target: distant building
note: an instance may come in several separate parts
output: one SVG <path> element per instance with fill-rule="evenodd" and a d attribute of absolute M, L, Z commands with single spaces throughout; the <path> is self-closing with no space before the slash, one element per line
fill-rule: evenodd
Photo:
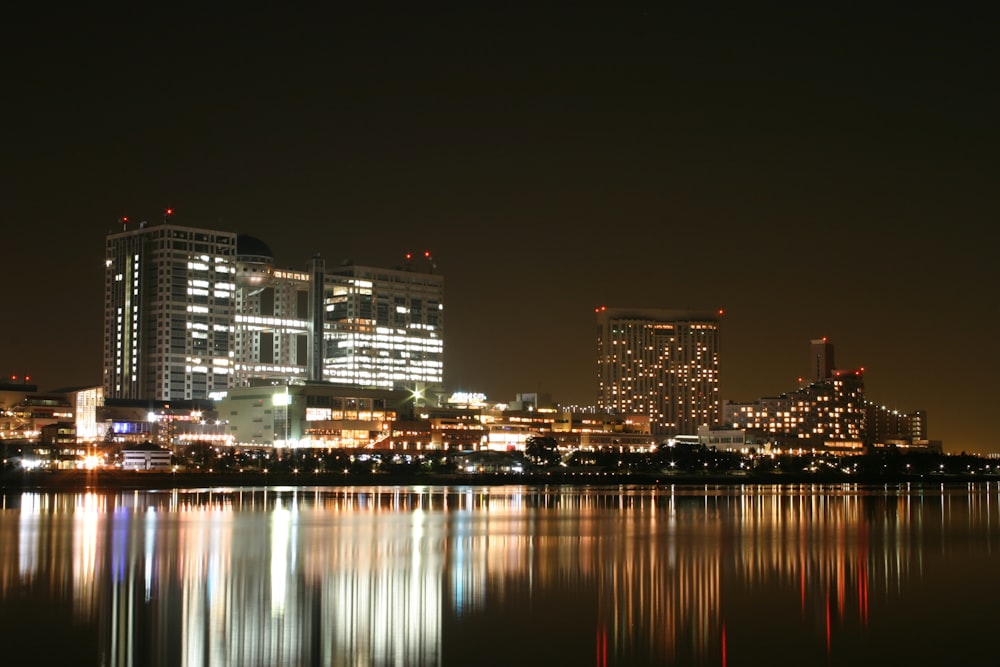
<path fill-rule="evenodd" d="M 161 224 L 124 225 L 121 231 L 109 233 L 106 240 L 105 277 L 104 397 L 114 399 L 184 400 L 203 399 L 230 386 L 233 373 L 233 332 L 235 312 L 235 284 L 236 234 L 173 224 L 168 213 Z"/>
<path fill-rule="evenodd" d="M 699 444 L 711 449 L 715 449 L 719 451 L 725 451 L 741 453 L 747 453 L 751 447 L 747 443 L 745 433 L 742 429 L 711 429 L 707 426 L 703 426 L 698 429 L 697 435 Z"/>
<path fill-rule="evenodd" d="M 110 399 L 173 401 L 221 398 L 230 388 L 250 386 L 259 380 L 282 383 L 325 382 L 368 388 L 406 388 L 417 392 L 439 391 L 443 381 L 444 338 L 443 281 L 428 253 L 419 262 L 409 258 L 398 268 L 386 269 L 345 264 L 330 270 L 318 255 L 302 270 L 277 269 L 268 246 L 252 236 L 176 225 L 168 214 L 160 224 L 129 225 L 107 235 L 105 285 L 104 396 Z"/>
<path fill-rule="evenodd" d="M 261 382 L 254 386 L 233 389 L 217 403 L 219 418 L 224 424 L 231 442 L 236 445 L 285 448 L 308 447 L 337 448 L 379 447 L 389 448 L 396 419 L 410 418 L 413 407 L 413 394 L 407 390 L 369 389 L 325 383 L 277 384 Z"/>
<path fill-rule="evenodd" d="M 827 447 L 841 449 L 858 449 L 868 444 L 911 444 L 926 439 L 926 413 L 922 411 L 906 414 L 879 405 L 867 399 L 864 384 L 864 369 L 839 370 L 832 367 L 834 355 L 832 343 L 825 338 L 811 341 L 811 374 L 817 377 L 809 382 L 802 381 L 798 390 L 749 402 L 723 401 L 723 424 L 728 427 L 745 430 L 749 441 L 759 444 L 775 443 L 790 446 Z"/>
<path fill-rule="evenodd" d="M 720 314 L 672 310 L 601 308 L 597 312 L 598 409 L 623 415 L 647 415 L 650 419 L 653 432 L 659 434 L 695 433 L 701 425 L 717 426 L 721 417 L 720 371 Z"/>
<path fill-rule="evenodd" d="M 86 449 L 78 445 L 74 424 L 70 422 L 57 422 L 48 424 L 42 427 L 37 445 L 32 448 L 35 461 L 40 467 L 51 469 L 75 469 L 83 467 Z M 26 449 L 24 459 L 28 460 L 33 455 Z"/>
<path fill-rule="evenodd" d="M 868 441 L 874 443 L 884 443 L 907 444 L 927 439 L 927 432 L 926 411 L 918 411 L 906 413 L 870 401 L 866 401 L 866 409 L 865 428 Z"/>
<path fill-rule="evenodd" d="M 136 444 L 146 442 L 169 447 L 198 443 L 221 445 L 231 444 L 213 402 L 209 400 L 191 401 L 153 401 L 133 399 L 108 399 L 97 410 L 97 419 L 104 432 L 102 439 L 110 443 Z"/>
<path fill-rule="evenodd" d="M 172 469 L 172 453 L 170 449 L 159 447 L 151 443 L 145 443 L 140 445 L 130 447 L 122 450 L 122 468 L 126 470 L 147 471 L 159 470 L 163 471 Z"/>
<path fill-rule="evenodd" d="M 811 383 L 795 391 L 770 398 L 763 398 L 750 402 L 724 401 L 723 406 L 723 422 L 728 428 L 743 429 L 749 433 L 763 435 L 769 441 L 804 446 L 822 446 L 828 443 L 843 446 L 849 442 L 861 447 L 865 439 L 864 424 L 866 409 L 862 368 L 850 371 L 834 371 L 833 377 Z"/>
<path fill-rule="evenodd" d="M 28 396 L 37 392 L 37 385 L 29 384 L 27 379 L 20 377 L 12 377 L 8 379 L 0 380 L 0 439 L 20 440 L 32 436 L 32 425 L 29 418 L 20 407 Z"/>

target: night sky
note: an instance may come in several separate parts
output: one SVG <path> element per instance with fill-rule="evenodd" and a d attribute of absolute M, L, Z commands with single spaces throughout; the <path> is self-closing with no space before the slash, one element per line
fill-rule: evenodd
<path fill-rule="evenodd" d="M 747 401 L 792 390 L 808 369 L 809 339 L 826 336 L 835 344 L 838 368 L 864 367 L 868 397 L 900 411 L 927 410 L 930 434 L 950 451 L 1000 451 L 991 415 L 998 399 L 998 307 L 993 226 L 998 216 L 997 60 L 990 20 L 953 7 L 873 13 L 865 6 L 757 12 L 662 10 L 659 3 L 548 4 L 516 12 L 471 2 L 461 11 L 426 2 L 390 12 L 344 2 L 342 14 L 220 15 L 166 11 L 159 17 L 44 16 L 7 19 L 1 30 L 5 297 L 0 338 L 0 373 L 30 375 L 42 390 L 101 383 L 104 236 L 120 216 L 155 222 L 167 205 L 176 208 L 175 223 L 250 233 L 271 245 L 279 265 L 302 269 L 310 257 L 394 267 L 406 252 L 431 251 L 446 284 L 446 383 L 450 389 L 483 391 L 497 401 L 538 390 L 563 403 L 593 404 L 596 394 L 595 307 L 723 309 L 723 398 Z"/>

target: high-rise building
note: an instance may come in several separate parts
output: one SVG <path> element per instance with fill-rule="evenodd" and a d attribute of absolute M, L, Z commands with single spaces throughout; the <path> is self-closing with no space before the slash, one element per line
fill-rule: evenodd
<path fill-rule="evenodd" d="M 335 383 L 384 388 L 401 387 L 420 392 L 439 388 L 443 380 L 443 277 L 437 274 L 417 271 L 412 268 L 388 269 L 348 265 L 327 272 L 324 279 L 322 372 L 324 379 Z"/>
<path fill-rule="evenodd" d="M 720 314 L 680 310 L 601 308 L 597 310 L 598 408 L 619 414 L 649 416 L 653 433 L 671 435 L 696 433 L 699 425 L 718 426 L 720 419 L 721 402 L 720 385 Z"/>
<path fill-rule="evenodd" d="M 107 236 L 105 307 L 105 398 L 172 401 L 217 398 L 233 387 L 246 387 L 259 380 L 277 383 L 329 382 L 352 386 L 421 392 L 438 389 L 443 382 L 443 276 L 436 274 L 429 254 L 419 263 L 409 261 L 395 270 L 345 264 L 331 271 L 317 254 L 304 270 L 277 269 L 269 246 L 252 236 L 174 225 L 166 215 L 162 224 L 128 227 Z"/>
<path fill-rule="evenodd" d="M 865 397 L 864 368 L 846 370 L 834 368 L 834 346 L 826 337 L 810 341 L 810 379 L 799 378 L 799 389 L 776 396 L 749 402 L 724 401 L 723 406 L 723 421 L 726 426 L 745 430 L 752 438 L 775 442 L 860 448 L 863 443 L 886 437 L 891 433 L 894 438 L 904 430 L 898 423 L 891 423 L 888 414 L 880 414 Z"/>
<path fill-rule="evenodd" d="M 205 398 L 230 386 L 233 369 L 233 328 L 235 312 L 235 282 L 236 234 L 182 226 L 171 223 L 169 211 L 161 224 L 128 226 L 124 221 L 122 231 L 109 233 L 106 239 L 105 278 L 104 399 L 187 400 Z"/>
<path fill-rule="evenodd" d="M 433 264 L 408 262 L 393 269 L 345 264 L 329 270 L 320 256 L 311 259 L 306 270 L 276 269 L 268 247 L 260 240 L 240 234 L 237 267 L 236 362 L 236 386 L 249 386 L 254 379 L 263 378 L 281 382 L 322 381 L 345 385 L 385 389 L 400 388 L 423 391 L 443 384 L 443 276 L 432 272 Z"/>

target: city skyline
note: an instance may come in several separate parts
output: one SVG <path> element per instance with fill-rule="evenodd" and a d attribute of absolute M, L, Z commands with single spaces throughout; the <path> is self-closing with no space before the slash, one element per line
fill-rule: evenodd
<path fill-rule="evenodd" d="M 485 391 L 497 399 L 539 390 L 565 403 L 593 404 L 596 393 L 595 307 L 721 310 L 721 396 L 739 402 L 793 390 L 809 370 L 809 341 L 826 336 L 837 346 L 839 367 L 865 367 L 867 396 L 904 412 L 927 410 L 929 435 L 953 452 L 999 450 L 986 422 L 997 353 L 984 340 L 995 324 L 985 232 L 996 217 L 992 72 L 992 46 L 974 16 L 916 11 L 894 16 L 800 9 L 780 16 L 616 9 L 539 10 L 527 15 L 478 9 L 418 14 L 354 9 L 329 21 L 202 18 L 78 25 L 67 18 L 21 22 L 5 45 L 11 141 L 2 163 L 9 196 L 6 269 L 11 290 L 0 354 L 0 372 L 31 375 L 42 390 L 101 383 L 102 239 L 120 216 L 151 221 L 170 205 L 179 224 L 250 234 L 272 245 L 279 265 L 300 270 L 319 252 L 331 267 L 348 258 L 362 265 L 392 267 L 408 252 L 431 251 L 444 277 L 448 325 L 444 372 L 449 388 Z"/>

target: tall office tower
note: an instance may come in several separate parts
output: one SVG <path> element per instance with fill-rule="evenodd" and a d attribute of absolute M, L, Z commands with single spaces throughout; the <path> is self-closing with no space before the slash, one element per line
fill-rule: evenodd
<path fill-rule="evenodd" d="M 694 434 L 701 425 L 718 426 L 721 414 L 720 373 L 720 314 L 677 310 L 601 308 L 597 312 L 598 334 L 598 407 L 625 415 L 638 414 L 649 416 L 654 434 Z"/>
<path fill-rule="evenodd" d="M 263 242 L 252 236 L 240 234 L 237 239 L 234 386 L 249 386 L 254 379 L 262 379 L 283 382 L 299 382 L 313 378 L 310 373 L 309 354 L 313 325 L 310 319 L 312 274 L 305 271 L 275 269 L 271 249 Z"/>
<path fill-rule="evenodd" d="M 398 270 L 349 265 L 328 271 L 323 259 L 316 255 L 304 271 L 277 269 L 265 243 L 241 234 L 238 240 L 237 283 L 235 386 L 250 386 L 254 380 L 265 379 L 283 382 L 322 381 L 362 387 L 423 389 L 439 387 L 443 380 L 443 277 L 411 264 Z"/>
<path fill-rule="evenodd" d="M 162 400 L 214 399 L 231 387 L 248 387 L 261 380 L 280 383 L 323 381 L 362 387 L 420 390 L 439 389 L 443 381 L 443 277 L 436 274 L 429 254 L 419 263 L 409 261 L 397 270 L 348 265 L 330 271 L 317 254 L 304 270 L 277 269 L 270 248 L 263 241 L 247 235 L 177 226 L 166 215 L 162 224 L 129 227 L 107 236 L 105 370 L 105 397 Z"/>
<path fill-rule="evenodd" d="M 123 222 L 123 231 L 109 233 L 106 239 L 104 364 L 104 394 L 106 399 L 180 400 L 204 399 L 229 387 L 232 380 L 236 234 L 172 224 L 169 210 L 161 223 L 130 225 Z"/>
<path fill-rule="evenodd" d="M 443 380 L 443 343 L 444 337 L 443 276 L 433 273 L 433 263 L 428 259 L 423 267 L 410 264 L 400 269 L 387 269 L 350 265 L 325 270 L 323 304 L 323 379 L 337 383 L 370 387 L 405 388 L 415 391 L 438 390 Z"/>
<path fill-rule="evenodd" d="M 832 377 L 835 368 L 834 355 L 834 345 L 825 337 L 811 340 L 811 381 L 823 380 Z"/>

